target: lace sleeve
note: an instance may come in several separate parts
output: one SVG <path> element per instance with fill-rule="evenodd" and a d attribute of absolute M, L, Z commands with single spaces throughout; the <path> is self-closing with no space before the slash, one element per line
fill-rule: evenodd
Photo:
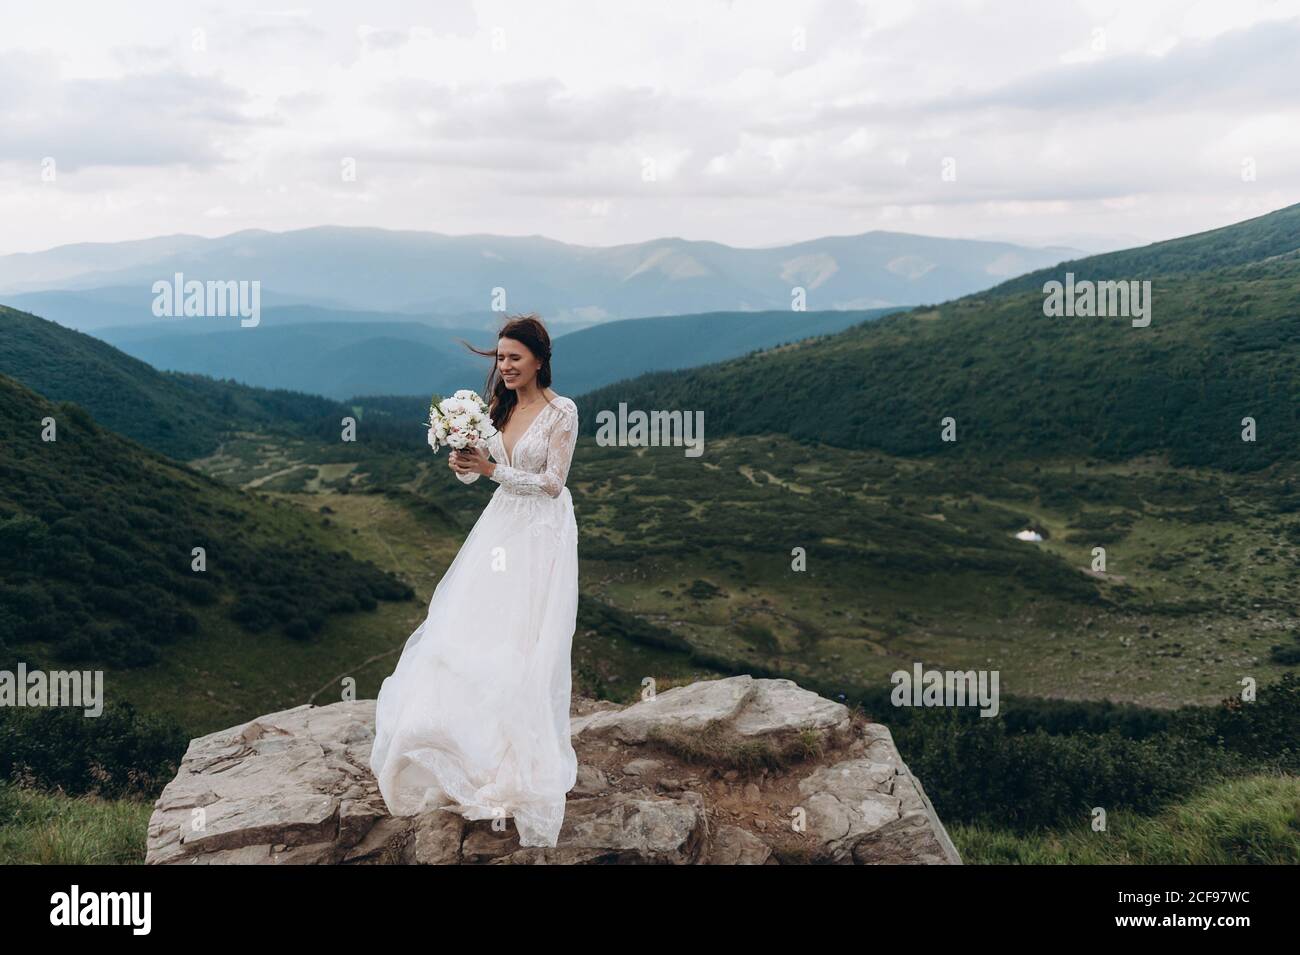
<path fill-rule="evenodd" d="M 498 463 L 490 476 L 497 483 L 510 487 L 534 486 L 553 498 L 558 497 L 565 486 L 576 444 L 578 429 L 578 418 L 576 406 L 570 400 L 558 406 L 555 420 L 550 423 L 547 439 L 547 454 L 545 467 L 540 474 Z"/>

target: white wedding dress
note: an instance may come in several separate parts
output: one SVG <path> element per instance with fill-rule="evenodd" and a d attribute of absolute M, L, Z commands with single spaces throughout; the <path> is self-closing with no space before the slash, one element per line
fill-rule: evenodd
<path fill-rule="evenodd" d="M 513 816 L 521 845 L 555 847 L 564 817 L 566 794 L 576 783 L 577 760 L 570 739 L 571 645 L 576 623 L 578 573 L 576 520 L 567 478 L 577 438 L 577 407 L 569 398 L 557 395 L 533 420 L 508 455 L 499 432 L 489 439 L 489 453 L 498 462 L 492 477 L 499 485 L 434 591 L 425 621 L 409 636 L 393 673 L 384 680 L 377 699 L 375 737 L 369 762 L 390 813 L 404 817 L 439 808 L 454 811 L 471 820 Z M 456 475 L 468 485 L 480 474 Z"/>

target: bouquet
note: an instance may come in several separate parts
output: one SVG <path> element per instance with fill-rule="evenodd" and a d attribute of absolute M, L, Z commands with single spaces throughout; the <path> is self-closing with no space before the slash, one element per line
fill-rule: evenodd
<path fill-rule="evenodd" d="M 434 395 L 429 409 L 428 430 L 428 442 L 436 454 L 440 447 L 446 446 L 454 450 L 463 450 L 473 448 L 486 448 L 488 439 L 496 433 L 485 403 L 479 395 L 470 389 L 456 391 L 453 396 L 442 399 Z"/>

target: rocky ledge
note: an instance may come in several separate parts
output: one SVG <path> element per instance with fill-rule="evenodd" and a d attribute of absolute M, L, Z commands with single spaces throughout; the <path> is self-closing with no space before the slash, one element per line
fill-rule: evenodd
<path fill-rule="evenodd" d="M 556 848 L 521 847 L 509 820 L 465 820 L 454 812 L 435 810 L 413 817 L 390 817 L 368 767 L 374 727 L 374 700 L 298 706 L 190 741 L 178 774 L 158 799 L 148 827 L 147 864 L 570 864 L 574 863 L 667 864 L 960 864 L 961 860 L 921 786 L 900 757 L 888 728 L 785 680 L 739 676 L 677 687 L 627 706 L 577 698 L 570 727 L 579 767 Z"/>

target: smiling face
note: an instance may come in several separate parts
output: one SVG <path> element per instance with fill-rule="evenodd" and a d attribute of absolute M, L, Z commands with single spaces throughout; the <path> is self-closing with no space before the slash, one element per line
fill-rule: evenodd
<path fill-rule="evenodd" d="M 535 379 L 541 363 L 523 343 L 507 337 L 498 338 L 497 356 L 497 369 L 506 387 L 513 390 L 526 386 Z"/>

